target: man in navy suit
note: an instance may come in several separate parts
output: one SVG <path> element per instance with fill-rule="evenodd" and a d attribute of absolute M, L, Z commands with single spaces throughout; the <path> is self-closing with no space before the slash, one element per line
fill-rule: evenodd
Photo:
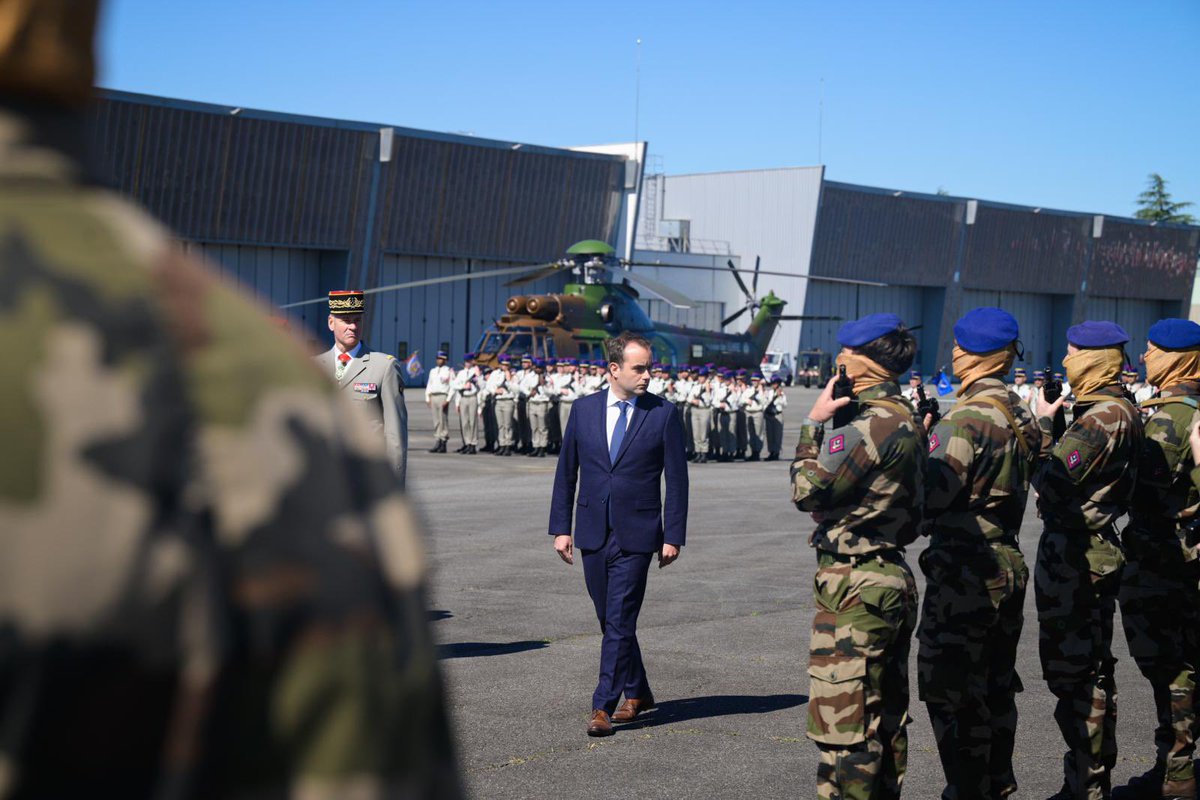
<path fill-rule="evenodd" d="M 656 705 L 646 677 L 635 629 L 652 557 L 657 552 L 660 569 L 676 560 L 685 541 L 688 500 L 688 482 L 684 431 L 675 405 L 647 391 L 652 363 L 651 345 L 645 338 L 628 332 L 608 341 L 608 390 L 576 400 L 568 420 L 556 473 L 549 527 L 556 551 L 567 564 L 573 564 L 573 544 L 579 546 L 585 579 L 603 633 L 600 670 L 587 733 L 593 737 L 613 734 L 612 722 L 628 722 Z M 575 530 L 572 542 L 572 505 L 575 509 Z M 626 701 L 616 708 L 623 693 Z"/>

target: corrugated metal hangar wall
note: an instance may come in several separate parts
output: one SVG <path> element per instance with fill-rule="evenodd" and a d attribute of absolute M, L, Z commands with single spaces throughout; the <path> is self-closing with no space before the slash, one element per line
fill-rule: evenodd
<path fill-rule="evenodd" d="M 108 91 L 102 92 L 93 115 L 92 143 L 100 176 L 169 225 L 191 251 L 203 254 L 275 305 L 317 297 L 334 288 L 377 286 L 554 260 L 577 240 L 595 238 L 617 244 L 617 223 L 626 189 L 625 158 L 353 122 L 328 120 Z M 504 308 L 506 276 L 370 296 L 368 307 L 368 344 L 400 356 L 419 351 L 425 364 L 439 347 L 448 346 L 456 360 Z M 329 342 L 323 305 L 295 308 L 294 319 L 324 344 Z M 557 291 L 565 281 L 557 277 L 522 287 L 522 293 Z"/>
<path fill-rule="evenodd" d="M 915 367 L 928 374 L 950 362 L 954 321 L 965 311 L 982 304 L 1003 306 L 1019 319 L 1028 368 L 1059 367 L 1065 349 L 1065 330 L 1082 319 L 1113 319 L 1133 337 L 1128 352 L 1133 359 L 1143 350 L 1148 327 L 1163 316 L 1187 316 L 1200 246 L 1200 228 L 1150 224 L 1133 220 L 1082 213 L 1053 211 L 945 196 L 917 194 L 824 181 L 820 167 L 678 176 L 650 176 L 657 181 L 655 212 L 661 221 L 683 220 L 693 240 L 721 240 L 747 269 L 761 255 L 764 269 L 795 273 L 798 279 L 763 277 L 759 295 L 771 289 L 791 303 L 786 313 L 853 318 L 875 312 L 894 312 L 916 327 L 920 349 Z M 772 348 L 837 352 L 838 321 L 809 321 L 777 332 Z M 740 292 L 730 278 L 714 294 L 735 308 Z M 830 278 L 881 283 L 886 286 L 831 282 Z"/>

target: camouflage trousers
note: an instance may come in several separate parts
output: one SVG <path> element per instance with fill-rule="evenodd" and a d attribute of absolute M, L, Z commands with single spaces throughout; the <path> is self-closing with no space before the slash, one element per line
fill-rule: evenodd
<path fill-rule="evenodd" d="M 1131 528 L 1123 534 L 1128 561 L 1122 574 L 1119 598 L 1123 624 L 1131 655 L 1152 687 L 1157 719 L 1155 738 L 1158 765 L 1164 769 L 1164 784 L 1173 789 L 1194 779 L 1193 755 L 1195 748 L 1197 666 L 1200 662 L 1200 594 L 1193 565 L 1186 562 L 1183 548 L 1173 532 L 1162 537 Z"/>
<path fill-rule="evenodd" d="M 810 695 L 807 733 L 821 749 L 817 777 L 817 797 L 823 800 L 882 800 L 899 797 L 907 762 L 907 734 L 909 693 L 908 666 L 911 638 L 917 616 L 918 593 L 912 573 L 900 555 L 848 558 L 821 552 L 814 582 L 815 612 L 810 647 Z"/>
<path fill-rule="evenodd" d="M 1116 753 L 1117 692 L 1114 673 L 1116 660 L 1111 649 L 1114 614 L 1124 558 L 1114 532 L 1045 530 L 1040 540 L 1035 570 L 1035 594 L 1039 625 L 1039 652 L 1044 679 L 1057 700 L 1054 716 L 1067 747 L 1064 762 L 1065 785 L 1075 797 L 1097 800 L 1108 796 Z"/>
<path fill-rule="evenodd" d="M 918 634 L 918 695 L 927 705 L 947 783 L 941 797 L 945 800 L 975 800 L 1005 798 L 1018 790 L 1012 763 L 1017 713 L 1014 695 L 1023 689 L 1016 668 L 1016 653 L 1024 619 L 1023 607 L 1029 576 L 1022 554 L 1013 546 L 996 542 L 970 546 L 941 544 L 936 540 L 920 557 L 920 566 L 927 580 Z"/>

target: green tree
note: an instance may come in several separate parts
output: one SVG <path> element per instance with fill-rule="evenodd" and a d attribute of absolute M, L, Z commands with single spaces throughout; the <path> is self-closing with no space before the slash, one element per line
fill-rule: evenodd
<path fill-rule="evenodd" d="M 1137 198 L 1138 209 L 1135 214 L 1136 219 L 1175 223 L 1196 224 L 1195 216 L 1182 210 L 1193 206 L 1192 202 L 1175 202 L 1167 190 L 1167 181 L 1158 173 L 1151 173 L 1148 177 L 1148 187 Z"/>

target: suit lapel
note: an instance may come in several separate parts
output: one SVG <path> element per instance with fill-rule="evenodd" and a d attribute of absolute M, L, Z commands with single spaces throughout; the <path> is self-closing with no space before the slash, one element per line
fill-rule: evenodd
<path fill-rule="evenodd" d="M 370 351 L 364 346 L 358 357 L 352 363 L 347 370 L 338 384 L 341 389 L 348 385 L 352 380 L 363 372 L 367 368 Z"/>
<path fill-rule="evenodd" d="M 633 415 L 628 425 L 626 433 L 616 457 L 611 464 L 615 467 L 618 464 L 625 453 L 628 449 L 631 441 L 636 435 L 648 412 L 642 406 L 642 397 L 635 398 L 634 404 Z"/>

